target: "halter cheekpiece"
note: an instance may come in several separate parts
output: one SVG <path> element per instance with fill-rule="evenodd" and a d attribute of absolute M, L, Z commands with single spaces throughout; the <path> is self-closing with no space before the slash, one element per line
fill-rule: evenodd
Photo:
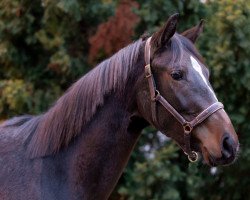
<path fill-rule="evenodd" d="M 152 118 L 154 123 L 158 124 L 156 109 L 157 103 L 158 102 L 170 113 L 174 116 L 177 121 L 182 125 L 184 133 L 184 138 L 185 146 L 181 147 L 186 155 L 187 155 L 190 162 L 195 162 L 198 160 L 198 156 L 197 152 L 193 151 L 191 148 L 190 143 L 190 139 L 191 133 L 194 127 L 201 123 L 211 115 L 217 111 L 224 108 L 223 104 L 219 102 L 216 102 L 211 105 L 205 109 L 197 116 L 191 121 L 189 121 L 185 120 L 183 116 L 179 114 L 177 110 L 169 104 L 169 103 L 160 93 L 156 88 L 156 86 L 154 78 L 151 70 L 150 61 L 150 45 L 151 37 L 147 39 L 145 46 L 145 60 L 146 64 L 145 69 L 145 77 L 147 78 L 149 87 L 151 102 L 151 108 Z"/>

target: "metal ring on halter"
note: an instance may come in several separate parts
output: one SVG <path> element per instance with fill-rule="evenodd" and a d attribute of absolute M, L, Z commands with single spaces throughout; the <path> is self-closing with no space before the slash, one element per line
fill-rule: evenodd
<path fill-rule="evenodd" d="M 160 94 L 161 93 L 157 90 L 155 90 L 155 95 L 152 99 L 152 101 L 156 101 Z"/>
<path fill-rule="evenodd" d="M 192 132 L 193 128 L 193 127 L 190 123 L 186 123 L 183 125 L 184 133 L 187 134 L 188 134 Z"/>
<path fill-rule="evenodd" d="M 192 156 L 188 155 L 188 160 L 191 162 L 196 162 L 197 161 L 199 157 L 197 152 L 193 151 L 191 152 L 192 154 Z"/>

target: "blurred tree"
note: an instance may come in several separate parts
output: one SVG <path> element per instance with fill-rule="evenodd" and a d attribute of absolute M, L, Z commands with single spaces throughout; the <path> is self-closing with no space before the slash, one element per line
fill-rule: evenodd
<path fill-rule="evenodd" d="M 89 1 L 91 0 L 82 1 L 74 0 L 70 1 L 64 0 L 51 0 L 35 1 L 25 0 L 21 1 L 15 0 L 11 1 L 3 0 L 0 3 L 0 91 L 1 97 L 0 104 L 1 108 L 0 119 L 23 113 L 39 113 L 47 108 L 74 80 L 85 72 L 91 67 L 87 64 L 89 44 L 88 43 L 88 38 L 95 30 L 98 24 L 102 22 L 114 13 L 116 2 L 111 1 L 99 0 Z M 22 90 L 18 90 L 14 87 L 22 88 Z M 23 93 L 24 89 L 27 92 Z"/>
<path fill-rule="evenodd" d="M 141 20 L 137 28 L 137 38 L 146 31 L 152 33 L 158 30 L 159 26 L 162 26 L 166 21 L 170 15 L 176 13 L 176 12 L 180 13 L 180 18 L 178 28 L 179 32 L 183 31 L 191 26 L 193 26 L 201 20 L 206 14 L 206 10 L 205 5 L 200 2 L 196 0 L 172 0 L 168 1 L 162 0 L 153 1 L 147 0 L 146 1 L 142 0 L 138 0 L 140 5 L 140 9 L 134 11 L 140 16 Z"/>
<path fill-rule="evenodd" d="M 138 3 L 132 0 L 122 0 L 119 4 L 116 10 L 115 16 L 109 18 L 109 20 L 99 25 L 96 34 L 90 37 L 89 40 L 90 45 L 89 58 L 90 63 L 94 63 L 95 60 L 100 61 L 104 59 L 105 57 L 110 56 L 119 50 L 127 45 L 132 42 L 132 37 L 134 34 L 134 30 L 135 26 L 139 21 L 139 17 L 131 10 L 138 7 Z"/>
<path fill-rule="evenodd" d="M 201 187 L 199 195 L 206 191 L 211 199 L 250 199 L 250 181 L 247 177 L 249 176 L 250 160 L 250 138 L 248 132 L 250 132 L 250 125 L 248 121 L 250 118 L 250 61 L 249 57 L 250 53 L 250 0 L 223 0 L 221 1 L 210 1 L 207 5 L 210 15 L 205 33 L 202 39 L 202 48 L 208 64 L 211 68 L 212 76 L 212 81 L 219 98 L 224 104 L 232 120 L 238 134 L 241 144 L 241 152 L 239 158 L 235 164 L 229 167 L 218 168 L 217 180 L 215 185 L 211 179 L 206 179 L 207 189 Z"/>

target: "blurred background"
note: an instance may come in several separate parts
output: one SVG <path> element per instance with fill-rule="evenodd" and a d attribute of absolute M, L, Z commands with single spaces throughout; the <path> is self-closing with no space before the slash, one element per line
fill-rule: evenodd
<path fill-rule="evenodd" d="M 199 39 L 197 46 L 204 58 L 211 71 L 211 81 L 219 98 L 224 104 L 238 133 L 241 145 L 241 150 L 238 160 L 230 167 L 216 167 L 211 168 L 201 163 L 190 164 L 181 150 L 170 140 L 152 128 L 145 129 L 141 138 L 121 178 L 110 199 L 117 200 L 162 200 L 195 199 L 200 200 L 211 199 L 215 200 L 228 199 L 250 199 L 250 71 L 250 0 L 222 0 L 218 1 L 180 0 L 59 0 L 0 0 L 0 121 L 21 114 L 38 114 L 46 111 L 49 107 L 71 84 L 101 61 L 136 39 L 146 32 L 150 34 L 156 30 L 165 22 L 169 15 L 179 11 L 181 16 L 178 31 L 180 32 L 197 24 L 200 19 L 205 19 L 206 23 L 204 33 Z"/>

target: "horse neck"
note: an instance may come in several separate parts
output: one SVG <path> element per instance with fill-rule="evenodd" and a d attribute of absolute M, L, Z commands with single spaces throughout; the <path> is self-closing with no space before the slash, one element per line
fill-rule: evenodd
<path fill-rule="evenodd" d="M 136 94 L 137 82 L 143 75 L 143 69 L 144 63 L 143 54 L 138 56 L 138 59 L 128 77 L 125 85 L 121 91 L 114 91 L 105 96 L 103 105 L 99 107 L 93 118 L 88 123 L 84 125 L 80 133 L 69 143 L 68 147 L 61 150 L 53 157 L 53 161 L 49 157 L 47 163 L 45 159 L 44 165 L 51 165 L 51 162 L 57 162 L 57 167 L 55 170 L 55 175 L 57 170 L 64 171 L 68 175 L 68 179 L 71 183 L 66 186 L 67 188 L 70 184 L 70 193 L 80 199 L 107 199 L 118 180 L 140 135 L 142 129 L 149 124 L 144 119 L 137 115 Z M 51 176 L 51 172 L 44 170 L 45 175 Z M 46 181 L 45 185 L 50 185 Z M 50 167 L 45 167 L 45 169 L 52 168 Z"/>
<path fill-rule="evenodd" d="M 70 185 L 69 198 L 73 199 L 70 195 L 73 194 L 75 199 L 107 199 L 112 191 L 120 176 L 140 135 L 141 131 L 147 124 L 143 119 L 133 114 L 136 112 L 135 94 L 136 90 L 134 89 L 137 79 L 133 77 L 139 75 L 136 73 L 144 73 L 139 70 L 141 62 L 139 62 L 135 68 L 137 68 L 131 76 L 123 92 L 123 97 L 122 97 L 114 92 L 105 97 L 104 104 L 93 117 L 91 121 L 83 127 L 82 132 L 70 144 L 68 148 L 59 152 L 53 162 L 61 162 L 61 165 L 57 165 L 57 169 L 54 171 L 67 171 L 69 184 L 67 184 L 67 188 Z M 45 170 L 44 173 L 50 176 L 52 173 Z M 50 188 L 48 181 L 44 184 Z M 48 162 L 43 165 L 50 165 Z M 45 167 L 47 170 L 49 167 Z"/>
<path fill-rule="evenodd" d="M 148 123 L 144 121 L 145 120 L 134 114 L 137 110 L 135 100 L 136 85 L 137 79 L 133 78 L 141 73 L 144 73 L 139 70 L 143 67 L 140 60 L 135 67 L 135 71 L 131 73 L 123 93 L 123 97 L 115 94 L 111 94 L 105 98 L 104 104 L 91 121 L 83 130 L 84 134 L 80 134 L 69 156 L 70 166 L 72 185 L 72 190 L 79 195 L 79 199 L 83 197 L 87 199 L 106 199 L 112 191 L 126 165 L 132 151 L 140 135 L 141 131 Z"/>
<path fill-rule="evenodd" d="M 105 105 L 89 124 L 83 129 L 84 133 L 78 136 L 74 143 L 70 145 L 69 150 L 66 157 L 68 161 L 70 174 L 69 175 L 71 182 L 72 180 L 71 187 L 72 193 L 78 194 L 80 200 L 84 197 L 87 199 L 106 199 L 112 191 L 120 176 L 140 135 L 140 131 L 128 130 L 130 122 L 128 113 L 126 113 L 123 108 L 119 108 L 119 103 L 114 102 L 114 98 L 109 98 Z"/>

